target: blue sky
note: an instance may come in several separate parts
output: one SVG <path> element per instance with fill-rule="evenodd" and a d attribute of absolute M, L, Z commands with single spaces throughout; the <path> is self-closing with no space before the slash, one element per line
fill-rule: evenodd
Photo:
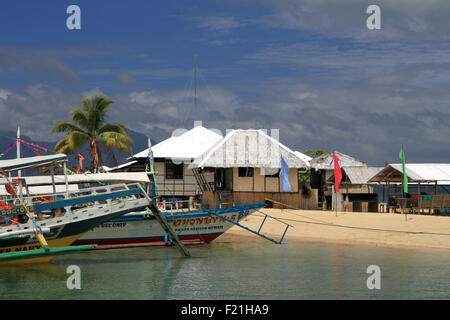
<path fill-rule="evenodd" d="M 281 141 L 293 149 L 303 151 L 309 148 L 336 150 L 349 154 L 374 165 L 383 165 L 385 161 L 396 162 L 399 147 L 403 144 L 411 162 L 427 161 L 448 162 L 450 154 L 448 138 L 450 66 L 449 25 L 450 4 L 446 1 L 376 1 L 344 0 L 338 2 L 321 0 L 169 1 L 16 1 L 3 4 L 0 17 L 0 110 L 4 116 L 0 123 L 3 129 L 14 131 L 19 123 L 23 128 L 23 132 L 40 140 L 57 140 L 57 136 L 48 134 L 54 120 L 67 118 L 69 110 L 80 105 L 82 97 L 102 93 L 115 100 L 109 121 L 120 122 L 157 140 L 166 139 L 177 128 L 191 128 L 194 120 L 201 120 L 205 126 L 222 130 L 233 128 L 279 129 Z M 381 8 L 382 30 L 366 29 L 366 7 L 376 2 Z M 67 30 L 66 25 L 66 7 L 76 3 L 81 9 L 81 30 Z M 193 99 L 193 58 L 197 53 L 199 113 L 195 119 Z"/>

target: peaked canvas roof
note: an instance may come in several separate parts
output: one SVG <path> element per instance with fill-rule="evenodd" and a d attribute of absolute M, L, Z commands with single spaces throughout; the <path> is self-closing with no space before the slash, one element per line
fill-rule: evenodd
<path fill-rule="evenodd" d="M 409 181 L 414 182 L 427 182 L 450 181 L 450 164 L 446 163 L 427 163 L 415 164 L 407 163 L 405 166 L 405 170 Z M 369 182 L 402 182 L 403 176 L 402 164 L 390 164 L 371 178 Z"/>
<path fill-rule="evenodd" d="M 202 126 L 197 126 L 179 136 L 173 136 L 159 143 L 152 147 L 153 154 L 153 158 L 189 159 L 193 159 L 199 156 L 224 138 L 219 134 Z M 147 158 L 148 152 L 148 148 L 138 153 L 131 158 Z"/>
<path fill-rule="evenodd" d="M 222 168 L 239 167 L 276 168 L 281 168 L 281 155 L 285 160 L 290 168 L 305 168 L 309 165 L 290 149 L 274 139 L 261 130 L 233 130 L 226 135 L 226 137 L 210 150 L 194 160 L 193 164 L 189 167 L 218 167 Z"/>
<path fill-rule="evenodd" d="M 333 156 L 333 152 L 327 152 L 309 161 L 311 167 L 317 170 L 323 169 L 328 170 L 334 170 Z M 339 159 L 339 164 L 341 168 L 348 167 L 367 166 L 367 164 L 357 159 L 345 154 L 335 151 L 336 155 Z"/>

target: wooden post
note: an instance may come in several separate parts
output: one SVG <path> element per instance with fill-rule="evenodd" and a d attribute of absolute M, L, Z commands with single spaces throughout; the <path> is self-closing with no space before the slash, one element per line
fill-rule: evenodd
<path fill-rule="evenodd" d="M 390 195 L 390 183 L 387 182 L 387 203 L 388 213 L 390 213 L 389 203 Z"/>
<path fill-rule="evenodd" d="M 65 182 L 66 190 L 66 194 L 68 198 L 69 195 L 69 189 L 68 182 L 67 171 L 66 162 L 64 162 L 63 164 L 64 172 Z"/>
<path fill-rule="evenodd" d="M 421 209 L 421 205 L 422 199 L 420 189 L 420 182 L 418 182 L 418 199 L 419 213 L 423 212 L 422 211 Z"/>
<path fill-rule="evenodd" d="M 53 191 L 53 199 L 54 199 L 56 192 L 56 188 L 54 174 L 54 167 L 52 164 L 49 169 L 51 170 L 51 176 Z"/>

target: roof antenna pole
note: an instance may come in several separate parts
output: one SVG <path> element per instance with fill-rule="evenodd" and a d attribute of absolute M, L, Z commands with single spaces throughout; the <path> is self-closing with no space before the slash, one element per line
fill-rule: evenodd
<path fill-rule="evenodd" d="M 197 117 L 197 85 L 196 81 L 197 65 L 196 60 L 197 58 L 197 54 L 195 54 L 194 57 L 194 105 L 195 107 L 194 114 L 195 120 Z"/>

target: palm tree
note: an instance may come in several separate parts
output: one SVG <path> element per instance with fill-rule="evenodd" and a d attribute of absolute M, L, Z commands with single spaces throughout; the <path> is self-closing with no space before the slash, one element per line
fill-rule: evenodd
<path fill-rule="evenodd" d="M 57 153 L 73 154 L 84 145 L 89 143 L 90 147 L 90 162 L 91 168 L 97 172 L 102 171 L 100 145 L 104 146 L 110 153 L 117 164 L 114 154 L 113 149 L 130 154 L 132 154 L 129 144 L 133 142 L 132 138 L 127 135 L 127 128 L 121 124 L 117 123 L 105 124 L 106 114 L 113 102 L 112 100 L 102 95 L 98 95 L 91 98 L 84 98 L 82 101 L 83 109 L 77 108 L 72 109 L 70 113 L 72 120 L 57 120 L 51 130 L 52 133 L 58 132 L 67 134 L 64 138 L 57 142 L 54 149 Z"/>

